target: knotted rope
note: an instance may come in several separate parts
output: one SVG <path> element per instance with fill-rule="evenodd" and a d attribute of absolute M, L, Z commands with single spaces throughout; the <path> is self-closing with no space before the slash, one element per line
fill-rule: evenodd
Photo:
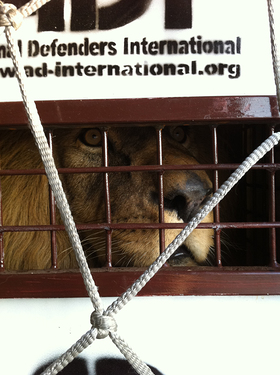
<path fill-rule="evenodd" d="M 101 300 L 96 286 L 92 278 L 82 247 L 72 214 L 60 181 L 51 150 L 48 144 L 35 103 L 29 91 L 27 95 L 27 82 L 24 67 L 22 66 L 18 47 L 15 42 L 13 26 L 5 26 L 5 33 L 12 60 L 14 65 L 23 101 L 31 130 L 38 148 L 45 168 L 49 183 L 55 196 L 56 202 L 59 209 L 73 248 L 75 252 L 78 263 L 81 270 L 85 285 L 95 310 L 102 313 L 103 309 Z M 30 2 L 31 11 L 27 5 L 21 8 L 17 12 L 23 9 L 22 13 L 28 15 L 32 13 L 41 6 L 50 0 L 34 0 Z M 0 13 L 5 15 L 9 14 L 11 9 L 14 10 L 14 6 L 10 7 L 5 3 L 5 7 L 1 1 L 0 6 Z M 5 17 L 1 17 L 6 21 Z"/>
<path fill-rule="evenodd" d="M 22 25 L 23 18 L 27 17 L 51 0 L 32 0 L 27 3 L 18 9 L 12 4 L 4 3 L 0 0 L 0 26 L 12 26 L 16 30 Z"/>
<path fill-rule="evenodd" d="M 75 224 L 64 192 L 55 165 L 34 101 L 26 89 L 27 84 L 24 69 L 20 61 L 18 48 L 13 37 L 14 29 L 18 29 L 23 19 L 32 13 L 50 0 L 33 0 L 17 10 L 13 5 L 0 3 L 0 26 L 4 26 L 8 45 L 14 65 L 29 123 L 42 159 L 50 185 L 52 189 L 66 229 L 73 247 L 84 281 L 87 290 L 95 310 L 91 315 L 92 328 L 84 335 L 66 352 L 44 371 L 41 375 L 54 375 L 60 371 L 96 339 L 102 339 L 109 336 L 139 375 L 153 375 L 149 367 L 143 363 L 128 345 L 117 333 L 117 325 L 113 316 L 127 304 L 148 282 L 202 220 L 223 198 L 244 175 L 245 173 L 280 141 L 280 133 L 275 133 L 265 141 L 250 155 L 246 159 L 197 214 L 151 266 L 146 271 L 128 290 L 104 311 L 101 300 L 87 264 Z"/>
<path fill-rule="evenodd" d="M 60 371 L 97 338 L 103 338 L 107 337 L 109 333 L 116 345 L 139 374 L 152 375 L 152 373 L 148 366 L 141 361 L 137 356 L 118 335 L 113 335 L 117 327 L 112 318 L 105 315 L 100 296 L 91 275 L 82 247 L 76 227 L 56 168 L 52 154 L 45 135 L 35 103 L 27 89 L 28 84 L 17 46 L 15 42 L 13 23 L 18 29 L 19 25 L 15 21 L 19 19 L 18 12 L 22 13 L 24 16 L 32 14 L 32 13 L 50 0 L 42 0 L 40 1 L 32 1 L 16 11 L 13 5 L 0 3 L 0 11 L 1 17 L 0 26 L 5 26 L 5 32 L 8 46 L 15 69 L 23 101 L 31 130 L 43 162 L 48 180 L 56 200 L 57 205 L 77 259 L 86 288 L 94 308 L 94 311 L 91 318 L 92 328 L 79 340 L 61 357 L 45 370 L 43 374 L 56 374 Z"/>
<path fill-rule="evenodd" d="M 13 4 L 4 4 L 0 1 L 0 26 L 12 26 L 16 31 L 21 25 L 24 17 L 22 13 L 19 11 L 17 9 Z"/>
<path fill-rule="evenodd" d="M 117 325 L 115 320 L 112 316 L 100 315 L 98 312 L 94 311 L 91 315 L 91 319 L 90 320 L 93 328 L 97 328 L 98 332 L 97 337 L 98 339 L 102 339 L 108 336 L 110 332 L 116 332 L 117 330 Z"/>

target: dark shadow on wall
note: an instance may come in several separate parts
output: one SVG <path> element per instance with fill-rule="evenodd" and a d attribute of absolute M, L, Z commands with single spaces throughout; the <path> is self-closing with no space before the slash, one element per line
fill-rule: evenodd
<path fill-rule="evenodd" d="M 129 375 L 138 375 L 137 373 L 126 360 L 110 358 L 102 358 L 96 361 L 96 375 Z M 162 373 L 155 368 L 151 366 L 149 366 L 152 371 L 155 375 L 163 375 Z"/>
<path fill-rule="evenodd" d="M 95 364 L 95 375 L 138 375 L 136 372 L 127 361 L 122 359 L 109 358 L 103 357 L 105 358 L 98 359 Z M 77 357 L 74 361 L 69 364 L 66 368 L 62 370 L 59 374 L 64 375 L 90 375 L 90 372 L 88 371 L 87 364 L 85 360 Z M 35 371 L 32 375 L 39 375 L 53 362 L 49 362 L 42 366 Z M 155 368 L 151 366 L 149 366 L 152 371 L 155 375 L 165 375 Z"/>
<path fill-rule="evenodd" d="M 89 373 L 87 367 L 86 361 L 85 360 L 80 358 L 76 358 L 75 360 L 70 363 L 67 367 L 62 370 L 59 374 L 64 375 L 88 375 Z M 32 375 L 39 375 L 54 361 L 51 361 L 39 367 Z"/>

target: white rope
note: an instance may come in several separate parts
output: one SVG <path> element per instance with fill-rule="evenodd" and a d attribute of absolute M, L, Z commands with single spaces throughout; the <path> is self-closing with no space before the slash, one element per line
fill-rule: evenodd
<path fill-rule="evenodd" d="M 23 101 L 28 118 L 29 124 L 42 159 L 50 185 L 54 194 L 55 198 L 72 245 L 76 255 L 77 261 L 81 270 L 85 285 L 88 293 L 95 309 L 101 313 L 102 313 L 103 309 L 101 300 L 91 275 L 82 247 L 74 221 L 60 180 L 58 174 L 51 151 L 46 138 L 34 100 L 31 97 L 31 93 L 26 91 L 27 83 L 24 67 L 22 66 L 18 47 L 14 39 L 14 30 L 12 26 L 5 26 L 5 32 L 8 45 L 13 63 L 15 67 L 16 73 Z M 0 5 L 0 12 L 4 11 L 8 18 L 10 17 L 7 3 L 4 7 Z M 41 5 L 44 1 L 39 1 Z"/>
<path fill-rule="evenodd" d="M 260 145 L 257 149 L 252 152 L 220 188 L 216 192 L 208 202 L 189 223 L 185 228 L 174 240 L 159 257 L 145 272 L 127 291 L 107 308 L 103 315 L 107 315 L 111 317 L 124 307 L 138 293 L 163 265 L 178 247 L 184 242 L 187 237 L 196 227 L 201 221 L 225 196 L 245 174 L 248 170 L 264 156 L 269 151 L 280 142 L 280 132 L 272 135 Z M 153 374 L 149 368 L 143 363 L 126 343 L 116 334 L 110 331 L 109 335 L 112 340 L 139 375 L 149 375 Z M 66 363 L 66 356 L 68 361 L 73 360 L 74 356 L 71 352 L 71 348 L 47 369 L 40 375 L 51 375 L 58 372 L 50 372 L 50 368 L 55 369 L 60 368 L 61 362 Z M 79 340 L 83 342 L 87 337 L 88 333 Z"/>
<path fill-rule="evenodd" d="M 153 375 L 153 373 L 149 367 L 143 362 L 129 346 L 119 335 L 112 333 L 110 333 L 110 337 L 113 342 L 131 365 L 137 372 L 138 374 L 145 375 Z"/>
<path fill-rule="evenodd" d="M 271 48 L 273 64 L 275 81 L 278 101 L 278 105 L 280 108 L 280 52 L 277 47 L 277 44 L 280 43 L 280 35 L 278 35 L 278 40 L 275 30 L 276 19 L 278 22 L 278 26 L 280 22 L 280 15 L 279 13 L 278 18 L 275 17 L 274 2 L 274 0 L 267 0 L 268 2 L 268 9 L 270 28 L 271 44 Z M 280 30 L 280 26 L 279 29 L 277 30 Z"/>
<path fill-rule="evenodd" d="M 158 258 L 128 290 L 107 308 L 105 314 L 109 315 L 116 314 L 121 309 L 135 296 L 139 293 L 139 292 L 156 273 L 176 250 L 186 239 L 190 234 L 198 225 L 213 209 L 236 184 L 255 163 L 256 163 L 280 141 L 280 132 L 279 132 L 272 135 L 265 141 L 254 151 L 251 153 L 228 179 L 215 193 L 211 199 L 206 204 L 191 220 L 188 224 Z"/>
<path fill-rule="evenodd" d="M 97 338 L 105 338 L 112 332 L 116 331 L 116 325 L 111 317 L 103 316 L 103 311 L 102 302 L 95 284 L 92 278 L 71 212 L 53 159 L 52 154 L 45 135 L 35 103 L 27 89 L 27 83 L 24 68 L 21 62 L 18 47 L 15 42 L 14 34 L 14 29 L 20 27 L 17 23 L 20 18 L 13 5 L 0 3 L 0 26 L 5 26 L 5 33 L 12 60 L 15 67 L 17 77 L 23 101 L 31 130 L 40 153 L 46 172 L 47 177 L 52 190 L 63 221 L 77 259 L 88 294 L 94 307 L 94 316 L 91 320 L 93 328 L 84 335 L 63 355 L 42 373 L 46 375 L 52 375 L 56 374 L 64 368 L 81 352 Z M 131 364 L 140 375 L 154 375 L 147 365 L 142 362 L 132 350 L 127 345 L 127 350 L 124 350 L 125 341 L 115 338 L 115 343 Z M 34 1 L 30 2 L 32 9 L 28 12 L 28 4 L 23 8 L 26 15 L 30 14 L 49 0 L 45 1 Z"/>
<path fill-rule="evenodd" d="M 153 375 L 147 364 L 143 363 L 123 339 L 117 333 L 117 325 L 113 316 L 127 304 L 141 290 L 196 227 L 213 209 L 254 164 L 280 142 L 280 133 L 275 133 L 265 141 L 250 155 L 246 159 L 197 214 L 158 258 L 134 284 L 120 297 L 108 307 L 106 311 L 103 310 L 101 299 L 88 267 L 78 234 L 53 158 L 38 114 L 34 100 L 30 99 L 30 93 L 27 97 L 25 72 L 19 58 L 19 52 L 13 36 L 13 28 L 17 29 L 20 25 L 23 18 L 29 15 L 50 0 L 33 0 L 18 10 L 12 5 L 0 3 L 0 26 L 5 26 L 5 32 L 12 59 L 14 64 L 19 85 L 30 126 L 45 167 L 46 173 L 54 195 L 78 262 L 87 291 L 94 307 L 94 311 L 91 316 L 92 328 L 84 335 L 68 350 L 42 373 L 42 375 L 53 375 L 59 372 L 96 339 L 105 339 L 108 335 L 139 375 Z"/>
<path fill-rule="evenodd" d="M 21 7 L 19 8 L 19 12 L 21 12 L 24 17 L 28 17 L 29 16 L 33 13 L 51 0 L 32 0 L 30 1 Z"/>
<path fill-rule="evenodd" d="M 46 369 L 45 369 L 41 375 L 55 375 L 62 370 L 71 362 L 84 350 L 90 345 L 93 343 L 93 342 L 97 337 L 98 332 L 96 328 L 93 328 L 90 330 L 85 334 L 72 346 Z"/>
<path fill-rule="evenodd" d="M 33 13 L 51 0 L 31 0 L 31 1 L 27 3 L 18 9 L 17 9 L 15 5 L 11 4 L 7 4 L 0 1 L 0 26 L 12 26 L 16 30 L 21 26 L 23 19 L 23 18 L 27 17 Z"/>

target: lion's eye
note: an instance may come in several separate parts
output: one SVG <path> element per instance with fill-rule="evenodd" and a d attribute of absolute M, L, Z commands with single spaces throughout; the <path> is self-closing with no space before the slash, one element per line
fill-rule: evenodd
<path fill-rule="evenodd" d="M 170 133 L 171 137 L 176 141 L 180 143 L 184 143 L 186 141 L 187 137 L 187 132 L 186 127 L 178 126 L 179 127 L 171 128 Z"/>
<path fill-rule="evenodd" d="M 81 139 L 82 142 L 87 145 L 90 146 L 94 147 L 101 146 L 102 140 L 102 135 L 99 129 L 95 128 L 94 129 L 90 129 L 86 131 L 86 132 L 82 134 Z"/>

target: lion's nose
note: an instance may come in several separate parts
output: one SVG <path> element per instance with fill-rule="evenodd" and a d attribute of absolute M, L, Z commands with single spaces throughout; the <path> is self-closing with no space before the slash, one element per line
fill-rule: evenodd
<path fill-rule="evenodd" d="M 194 175 L 186 181 L 184 185 L 177 186 L 176 188 L 165 192 L 164 203 L 164 207 L 168 210 L 177 211 L 178 215 L 184 222 L 188 222 L 198 211 L 203 205 L 212 193 L 212 188 L 209 181 L 200 179 L 200 176 Z"/>

